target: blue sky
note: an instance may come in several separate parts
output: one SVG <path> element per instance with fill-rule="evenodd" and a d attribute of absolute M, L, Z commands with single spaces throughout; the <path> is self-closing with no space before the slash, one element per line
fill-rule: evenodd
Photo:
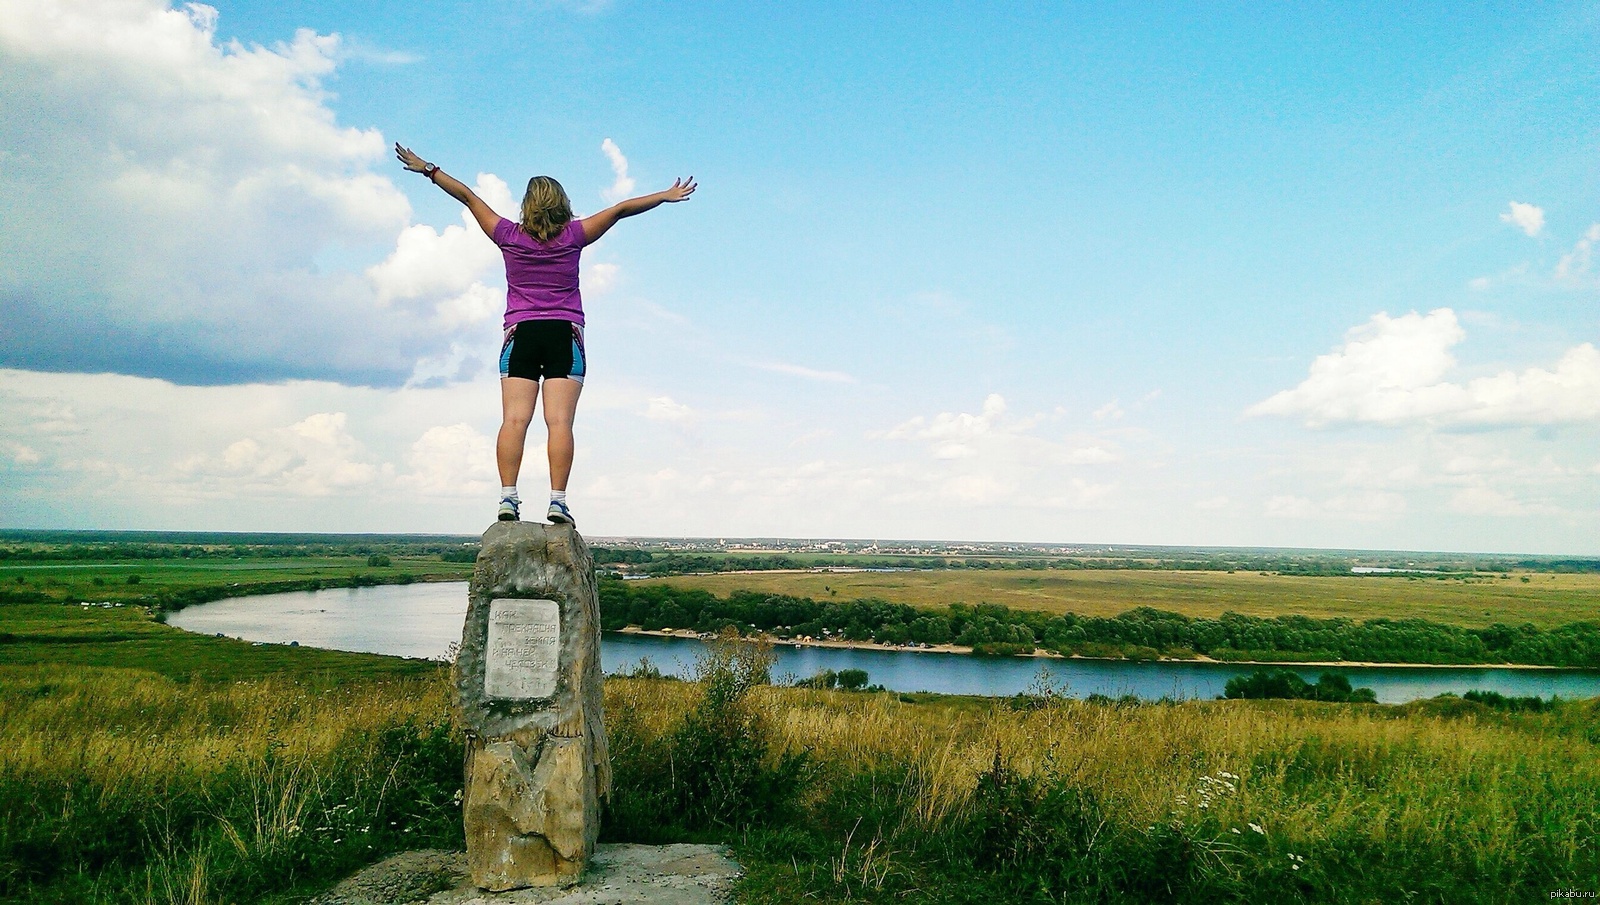
<path fill-rule="evenodd" d="M 1595 5 L 1073 6 L 648 5 L 635 3 L 257 4 L 173 7 L 157 0 L 0 3 L 0 524 L 11 526 L 477 531 L 491 512 L 498 273 L 492 246 L 464 226 L 455 205 L 383 152 L 398 139 L 510 207 L 528 175 L 554 174 L 588 213 L 631 179 L 640 194 L 692 173 L 704 186 L 693 200 L 624 224 L 584 256 L 593 373 L 581 408 L 573 503 L 585 532 L 605 534 L 851 536 L 1600 553 L 1600 281 L 1597 276 Z"/>

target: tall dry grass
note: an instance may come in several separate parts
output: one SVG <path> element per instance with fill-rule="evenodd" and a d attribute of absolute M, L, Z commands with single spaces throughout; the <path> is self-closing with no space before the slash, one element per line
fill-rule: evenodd
<path fill-rule="evenodd" d="M 937 901 L 1518 902 L 1561 888 L 1600 888 L 1600 702 L 1566 703 L 1544 713 L 1503 713 L 1457 700 L 1400 707 L 1252 701 L 1116 704 L 1079 702 L 1047 692 L 1010 702 L 750 686 L 709 705 L 704 684 L 611 677 L 604 688 L 617 775 L 607 833 L 613 838 L 730 840 L 750 871 L 744 894 L 750 902 Z M 274 679 L 229 683 L 172 682 L 143 671 L 39 667 L 0 670 L 0 898 L 12 902 L 289 902 L 390 851 L 459 844 L 460 737 L 452 725 L 448 677 L 321 684 Z M 760 796 L 754 807 L 691 798 Z"/>
<path fill-rule="evenodd" d="M 43 667 L 0 671 L 0 895 L 23 901 L 136 901 L 178 903 L 256 901 L 320 881 L 379 852 L 418 838 L 450 844 L 460 833 L 450 798 L 459 786 L 459 743 L 451 732 L 448 684 L 437 678 L 316 685 L 275 678 L 222 684 L 180 683 L 143 671 Z"/>
<path fill-rule="evenodd" d="M 1203 895 L 1223 901 L 1519 901 L 1563 887 L 1600 885 L 1600 702 L 1569 703 L 1543 714 L 1506 714 L 1451 699 L 1399 707 L 1288 702 L 1202 701 L 1156 704 L 1091 704 L 1045 693 L 1016 708 L 1004 702 L 919 701 L 892 695 L 767 688 L 752 696 L 781 751 L 810 753 L 819 779 L 806 790 L 803 841 L 790 828 L 767 828 L 746 838 L 755 859 L 753 901 L 856 899 L 1115 901 L 1125 897 Z M 651 715 L 658 730 L 694 703 L 694 688 L 678 683 L 612 680 L 607 705 Z M 1020 838 L 991 839 L 997 830 Z"/>

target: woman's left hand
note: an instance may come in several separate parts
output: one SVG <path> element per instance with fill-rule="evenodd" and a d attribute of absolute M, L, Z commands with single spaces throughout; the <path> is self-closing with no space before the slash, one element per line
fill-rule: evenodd
<path fill-rule="evenodd" d="M 395 148 L 396 155 L 407 171 L 423 172 L 429 164 L 410 150 L 396 143 Z"/>

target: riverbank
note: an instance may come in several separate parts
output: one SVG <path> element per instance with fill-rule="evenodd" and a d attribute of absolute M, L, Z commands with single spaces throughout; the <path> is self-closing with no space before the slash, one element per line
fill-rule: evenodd
<path fill-rule="evenodd" d="M 1445 664 L 1328 660 L 1226 660 L 1197 656 L 1191 658 L 1161 657 L 1141 662 L 1299 668 L 1380 668 L 1427 669 L 1502 668 L 1564 671 L 1584 673 L 1594 671 L 1581 668 L 1502 662 Z M 763 634 L 755 639 L 774 645 L 798 649 L 811 648 L 879 651 L 897 653 L 929 653 L 973 656 L 975 652 L 973 647 L 951 644 L 925 645 L 898 645 L 875 642 L 825 639 L 794 640 Z M 635 625 L 616 630 L 613 634 L 708 641 L 715 635 L 686 629 L 647 630 Z M 1099 657 L 1062 653 L 1036 648 L 1032 652 L 1011 655 L 1023 658 L 1125 663 L 1138 662 L 1125 657 Z"/>

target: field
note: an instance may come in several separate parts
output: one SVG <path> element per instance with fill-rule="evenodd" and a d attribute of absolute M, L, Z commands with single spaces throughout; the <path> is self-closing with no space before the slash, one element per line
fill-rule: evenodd
<path fill-rule="evenodd" d="M 1508 577 L 1414 578 L 1391 576 L 1306 576 L 1233 572 L 1115 570 L 951 570 L 906 572 L 757 572 L 678 576 L 644 581 L 709 590 L 721 596 L 738 589 L 824 599 L 875 597 L 916 606 L 993 603 L 1018 609 L 1110 617 L 1142 605 L 1198 617 L 1216 617 L 1227 611 L 1264 617 L 1292 614 L 1324 618 L 1417 618 L 1469 627 L 1530 623 L 1542 628 L 1600 618 L 1600 574 L 1512 573 Z"/>
<path fill-rule="evenodd" d="M 66 562 L 0 561 L 0 592 L 40 591 L 55 599 L 91 600 L 132 600 L 158 597 L 162 592 L 175 593 L 236 585 L 256 587 L 270 583 L 321 580 L 331 583 L 346 582 L 357 577 L 382 582 L 452 578 L 466 579 L 471 573 L 471 563 L 442 562 L 437 555 L 391 556 L 389 566 L 369 566 L 367 554 L 336 556 L 247 556 L 210 558 L 114 559 Z"/>
<path fill-rule="evenodd" d="M 748 872 L 739 900 L 764 905 L 810 902 L 1063 903 L 1167 901 L 1505 903 L 1547 899 L 1556 890 L 1600 891 L 1600 701 L 1561 702 L 1533 713 L 1448 698 L 1397 706 L 1260 701 L 1093 702 L 1064 699 L 1048 687 L 1009 700 L 769 687 L 760 681 L 756 647 L 725 643 L 699 683 L 613 675 L 604 688 L 617 791 L 604 820 L 607 841 L 726 841 Z M 385 566 L 366 552 L 0 563 L 0 903 L 297 903 L 391 851 L 460 845 L 461 733 L 452 713 L 448 669 L 440 663 L 232 641 L 180 632 L 152 618 L 162 601 L 184 602 L 301 585 L 464 578 L 471 565 L 393 549 Z M 924 604 L 995 602 L 1018 608 L 1112 614 L 1140 605 L 1204 614 L 1414 615 L 1469 624 L 1530 621 L 1545 627 L 1595 615 L 1594 575 L 1546 574 L 1452 581 L 1185 572 L 1004 570 L 922 573 L 742 574 L 665 579 L 711 589 L 754 588 L 833 599 L 873 596 Z"/>
<path fill-rule="evenodd" d="M 748 870 L 739 900 L 774 905 L 808 902 L 1525 902 L 1561 888 L 1592 889 L 1600 870 L 1594 820 L 1600 809 L 1600 711 L 1595 703 L 1570 703 L 1542 713 L 1503 713 L 1457 700 L 1392 707 L 1260 702 L 1112 705 L 1040 696 L 1018 701 L 813 691 L 744 684 L 715 703 L 696 683 L 613 677 L 604 690 L 618 788 L 603 833 L 617 841 L 725 840 Z M 447 672 L 384 675 L 385 658 L 372 657 L 369 674 L 331 682 L 288 674 L 227 681 L 176 681 L 142 669 L 0 666 L 0 902 L 150 902 L 166 903 L 299 902 L 360 865 L 409 847 L 458 847 L 461 736 L 452 719 Z"/>
<path fill-rule="evenodd" d="M 152 619 L 152 609 L 165 601 L 207 599 L 301 588 L 309 582 L 337 585 L 467 578 L 472 564 L 441 562 L 437 556 L 394 556 L 389 566 L 368 566 L 368 554 L 346 556 L 189 558 L 71 562 L 11 562 L 0 564 L 0 602 L 0 622 L 0 665 L 73 664 L 138 668 L 181 680 L 197 674 L 213 679 L 261 676 L 284 671 L 340 677 L 416 672 L 433 668 L 425 663 L 331 651 L 253 644 L 232 639 L 210 639 L 170 628 Z"/>

